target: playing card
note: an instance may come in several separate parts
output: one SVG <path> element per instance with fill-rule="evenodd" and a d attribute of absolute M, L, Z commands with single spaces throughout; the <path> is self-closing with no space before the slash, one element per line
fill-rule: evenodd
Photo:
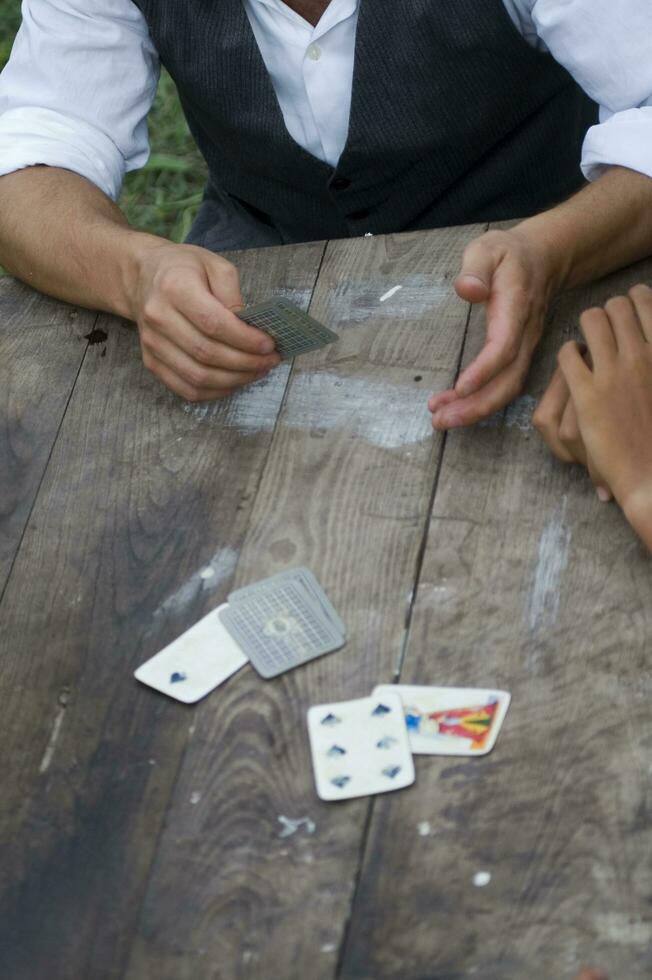
<path fill-rule="evenodd" d="M 288 581 L 296 581 L 304 585 L 311 598 L 324 615 L 344 637 L 346 633 L 346 627 L 314 575 L 308 568 L 301 566 L 277 574 L 255 583 L 240 588 L 231 593 L 229 597 L 229 603 L 232 604 L 260 590 L 271 590 Z"/>
<path fill-rule="evenodd" d="M 344 637 L 334 624 L 325 618 L 320 608 L 300 580 L 289 578 L 270 587 L 249 589 L 247 594 L 238 598 L 221 611 L 220 619 L 261 676 L 270 678 L 343 646 Z"/>
<path fill-rule="evenodd" d="M 185 703 L 197 702 L 248 662 L 247 658 L 220 621 L 219 612 L 225 605 L 213 610 L 161 651 L 138 668 L 134 675 L 138 680 L 169 696 Z"/>
<path fill-rule="evenodd" d="M 351 701 L 311 706 L 307 714 L 309 735 L 317 792 L 320 798 L 327 801 L 338 800 L 387 792 L 402 788 L 414 782 L 415 773 L 400 697 L 393 691 L 379 698 L 374 696 Z"/>
<path fill-rule="evenodd" d="M 462 688 L 398 685 L 380 685 L 375 688 L 373 696 L 384 699 L 392 691 L 401 698 L 412 753 L 419 754 L 474 756 L 484 756 L 493 749 L 512 697 L 508 692 L 492 689 L 466 689 Z"/>
<path fill-rule="evenodd" d="M 282 359 L 290 359 L 300 354 L 323 347 L 339 339 L 338 335 L 333 332 L 286 299 L 274 298 L 240 310 L 237 314 L 244 321 L 266 332 L 274 339 L 276 348 Z"/>

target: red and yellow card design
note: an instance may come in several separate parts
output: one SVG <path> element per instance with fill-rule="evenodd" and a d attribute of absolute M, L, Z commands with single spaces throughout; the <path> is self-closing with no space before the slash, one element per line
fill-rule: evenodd
<path fill-rule="evenodd" d="M 388 691 L 398 694 L 401 699 L 412 752 L 418 754 L 469 756 L 481 756 L 491 752 L 511 701 L 509 692 L 492 689 L 473 689 L 446 687 L 397 685 L 380 685 L 374 691 L 374 696 L 381 696 Z"/>

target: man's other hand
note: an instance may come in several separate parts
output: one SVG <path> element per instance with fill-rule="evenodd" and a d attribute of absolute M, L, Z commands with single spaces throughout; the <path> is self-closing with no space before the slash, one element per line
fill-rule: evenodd
<path fill-rule="evenodd" d="M 434 394 L 429 401 L 434 429 L 441 430 L 470 425 L 498 411 L 519 394 L 523 386 L 533 353 L 542 334 L 547 309 L 560 284 L 561 274 L 546 243 L 516 228 L 506 231 L 490 231 L 472 242 L 465 250 L 462 269 L 455 283 L 456 293 L 467 302 L 484 304 L 486 319 L 486 343 L 480 354 L 462 373 L 453 389 Z"/>
<path fill-rule="evenodd" d="M 227 260 L 204 249 L 193 246 L 158 242 L 145 251 L 139 265 L 131 316 L 138 324 L 144 365 L 171 390 L 182 398 L 193 402 L 214 400 L 231 394 L 239 388 L 263 377 L 281 361 L 272 340 L 267 334 L 241 321 L 234 313 L 243 306 L 237 269 Z"/>

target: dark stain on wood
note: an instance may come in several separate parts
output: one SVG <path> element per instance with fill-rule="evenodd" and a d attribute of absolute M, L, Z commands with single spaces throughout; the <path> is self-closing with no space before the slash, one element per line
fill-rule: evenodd
<path fill-rule="evenodd" d="M 88 342 L 89 346 L 94 346 L 106 342 L 108 338 L 108 333 L 103 329 L 99 327 L 94 327 L 89 333 L 84 335 L 85 338 Z"/>

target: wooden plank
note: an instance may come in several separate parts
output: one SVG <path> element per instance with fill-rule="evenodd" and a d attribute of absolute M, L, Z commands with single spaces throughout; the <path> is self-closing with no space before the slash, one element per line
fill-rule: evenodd
<path fill-rule="evenodd" d="M 142 369 L 136 332 L 112 322 L 104 356 L 98 347 L 89 348 L 0 609 L 3 789 L 0 813 L 1 893 L 0 902 L 0 975 L 13 978 L 120 978 L 151 862 L 181 758 L 191 737 L 193 711 L 135 683 L 132 670 L 219 601 L 229 588 L 290 369 L 283 365 L 270 380 L 219 404 L 194 406 L 179 401 Z M 277 289 L 308 305 L 325 246 L 318 244 L 236 255 L 247 294 L 254 301 Z"/>
<path fill-rule="evenodd" d="M 332 807 L 316 799 L 305 729 L 305 712 L 310 703 L 364 696 L 378 681 L 391 679 L 401 651 L 407 609 L 440 452 L 441 437 L 433 437 L 426 405 L 430 389 L 450 383 L 457 369 L 468 311 L 449 288 L 463 249 L 479 228 L 470 228 L 333 243 L 329 247 L 310 311 L 341 334 L 340 343 L 296 363 L 237 571 L 237 582 L 242 584 L 295 564 L 308 564 L 318 575 L 348 626 L 347 648 L 269 683 L 244 670 L 195 712 L 195 736 L 186 756 L 144 906 L 139 933 L 126 975 L 133 980 L 185 980 L 195 976 L 265 978 L 332 977 L 353 889 L 369 800 Z M 284 819 L 305 820 L 289 837 Z M 381 297 L 395 284 L 403 289 L 382 302 Z"/>
<path fill-rule="evenodd" d="M 8 277 L 1 277 L 0 282 L 0 597 L 4 589 L 59 427 L 88 343 L 86 335 L 92 330 L 97 314 L 76 309 L 49 299 Z"/>
<path fill-rule="evenodd" d="M 652 605 L 651 561 L 615 507 L 600 505 L 582 471 L 563 467 L 551 457 L 531 426 L 532 411 L 551 374 L 559 345 L 575 332 L 580 311 L 642 280 L 652 281 L 652 263 L 645 263 L 563 297 L 556 306 L 524 395 L 499 416 L 474 429 L 452 433 L 447 440 L 401 680 L 410 683 L 511 689 L 514 699 L 494 754 L 484 759 L 419 758 L 416 786 L 397 797 L 377 798 L 340 977 L 345 978 L 458 980 L 480 977 L 484 980 L 572 980 L 583 963 L 601 964 L 613 979 L 642 980 L 652 973 L 652 925 L 650 917 L 652 830 L 648 813 L 649 772 Z M 482 344 L 482 317 L 473 316 L 465 360 Z M 479 870 L 492 876 L 486 887 L 473 886 Z"/>

